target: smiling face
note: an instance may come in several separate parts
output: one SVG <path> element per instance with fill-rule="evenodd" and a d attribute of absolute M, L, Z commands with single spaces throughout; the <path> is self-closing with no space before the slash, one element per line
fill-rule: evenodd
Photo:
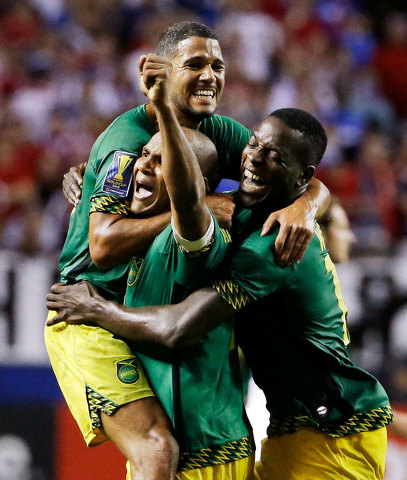
<path fill-rule="evenodd" d="M 177 52 L 171 60 L 173 67 L 171 79 L 171 90 L 170 94 L 172 102 L 180 115 L 178 115 L 180 121 L 185 125 L 193 126 L 188 121 L 199 122 L 203 119 L 214 114 L 223 91 L 225 79 L 225 69 L 221 51 L 218 41 L 213 39 L 193 36 L 179 42 L 177 46 Z"/>
<path fill-rule="evenodd" d="M 245 207 L 252 207 L 267 199 L 267 203 L 277 206 L 282 205 L 287 205 L 305 190 L 307 183 L 312 176 L 315 168 L 306 161 L 310 154 L 308 144 L 300 132 L 291 128 L 278 118 L 271 116 L 261 123 L 258 129 L 252 136 L 242 154 L 241 173 L 241 180 L 238 193 L 239 200 Z"/>
<path fill-rule="evenodd" d="M 134 190 L 131 205 L 131 211 L 141 217 L 154 215 L 169 210 L 169 199 L 162 173 L 161 162 L 161 136 L 157 132 L 143 148 L 141 156 L 137 160 L 134 166 L 133 177 Z"/>

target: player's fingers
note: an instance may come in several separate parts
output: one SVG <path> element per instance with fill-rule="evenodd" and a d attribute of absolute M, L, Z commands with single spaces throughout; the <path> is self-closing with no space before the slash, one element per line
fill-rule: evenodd
<path fill-rule="evenodd" d="M 83 183 L 83 179 L 87 165 L 88 162 L 86 161 L 84 162 L 82 162 L 77 168 L 77 172 L 81 179 L 81 184 Z"/>
<path fill-rule="evenodd" d="M 97 288 L 91 283 L 89 282 L 84 282 L 86 285 L 90 294 L 92 297 L 100 295 L 99 294 Z"/>
<path fill-rule="evenodd" d="M 76 205 L 81 196 L 82 192 L 81 191 L 83 180 L 81 172 L 82 172 L 82 163 L 81 165 L 69 168 L 71 169 L 68 172 L 64 174 L 63 181 L 63 192 L 65 196 L 71 204 Z"/>
<path fill-rule="evenodd" d="M 262 229 L 261 236 L 265 236 L 269 234 L 270 234 L 271 231 L 278 223 L 277 217 L 273 216 L 275 215 L 270 215 L 267 219 L 263 225 Z"/>
<path fill-rule="evenodd" d="M 288 259 L 284 262 L 288 264 L 297 263 L 300 262 L 308 246 L 312 236 L 309 232 L 305 231 L 299 233 L 297 237 L 294 241 L 294 244 Z"/>
<path fill-rule="evenodd" d="M 138 63 L 139 73 L 143 73 L 143 67 L 147 58 L 147 56 L 145 55 L 141 55 L 138 61 Z"/>
<path fill-rule="evenodd" d="M 46 326 L 51 326 L 62 322 L 65 321 L 64 315 L 63 316 L 62 312 L 58 313 L 59 314 L 46 321 Z"/>
<path fill-rule="evenodd" d="M 275 248 L 277 260 L 280 263 L 284 263 L 284 258 L 288 258 L 290 254 L 292 249 L 292 245 L 290 242 L 292 227 L 290 226 L 282 225 L 276 238 L 275 243 Z"/>
<path fill-rule="evenodd" d="M 55 293 L 60 293 L 65 290 L 63 289 L 67 286 L 64 283 L 60 282 L 53 284 L 50 289 L 50 292 Z"/>
<path fill-rule="evenodd" d="M 163 79 L 169 76 L 169 74 L 168 69 L 160 67 L 156 67 L 158 68 L 149 68 L 144 70 L 143 75 L 143 80 L 147 87 L 151 87 L 158 79 Z"/>

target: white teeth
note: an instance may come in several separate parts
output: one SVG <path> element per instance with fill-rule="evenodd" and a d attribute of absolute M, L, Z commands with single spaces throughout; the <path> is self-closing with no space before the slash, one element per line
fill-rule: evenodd
<path fill-rule="evenodd" d="M 201 97 L 209 97 L 214 98 L 215 94 L 213 91 L 205 90 L 200 90 L 195 92 L 194 91 L 194 96 Z"/>
<path fill-rule="evenodd" d="M 258 184 L 252 182 L 250 179 L 246 178 L 245 178 L 243 182 L 243 185 L 246 191 L 255 191 L 259 189 L 262 189 L 262 185 L 258 185 Z"/>
<path fill-rule="evenodd" d="M 258 176 L 249 171 L 250 170 L 245 169 L 244 174 L 247 177 L 253 180 L 257 181 L 261 181 L 261 177 Z"/>

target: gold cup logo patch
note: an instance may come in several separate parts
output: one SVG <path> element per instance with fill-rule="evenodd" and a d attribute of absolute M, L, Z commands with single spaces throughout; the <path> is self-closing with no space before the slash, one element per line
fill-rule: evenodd
<path fill-rule="evenodd" d="M 123 173 L 131 162 L 132 162 L 133 158 L 128 155 L 124 154 L 119 154 L 117 158 L 118 173 L 114 175 L 114 180 L 123 181 Z"/>

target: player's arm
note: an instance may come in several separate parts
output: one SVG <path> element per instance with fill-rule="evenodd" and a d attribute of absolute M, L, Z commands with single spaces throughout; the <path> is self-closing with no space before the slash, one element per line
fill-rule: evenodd
<path fill-rule="evenodd" d="M 188 240 L 196 240 L 202 238 L 207 231 L 211 221 L 210 213 L 205 201 L 206 188 L 199 164 L 187 138 L 177 119 L 170 101 L 168 90 L 170 80 L 172 65 L 161 57 L 153 54 L 148 54 L 142 65 L 144 81 L 148 90 L 147 94 L 151 103 L 155 108 L 161 139 L 162 172 L 170 200 L 173 222 L 176 230 L 180 236 Z"/>
<path fill-rule="evenodd" d="M 197 290 L 182 302 L 172 305 L 133 308 L 118 305 L 101 298 L 94 286 L 86 282 L 70 285 L 57 284 L 53 285 L 47 297 L 47 308 L 58 312 L 57 316 L 46 322 L 48 326 L 64 321 L 68 323 L 77 323 L 92 322 L 122 337 L 138 342 L 158 343 L 171 348 L 192 345 L 222 323 L 231 319 L 236 311 L 253 301 L 266 296 L 284 282 L 291 273 L 291 267 L 285 268 L 279 267 L 267 253 L 274 240 L 268 237 L 241 245 L 223 272 L 222 278 L 213 283 L 213 288 L 204 288 Z M 259 238 L 257 233 L 254 238 Z"/>
<path fill-rule="evenodd" d="M 275 242 L 276 256 L 279 262 L 283 264 L 290 264 L 301 260 L 306 250 L 313 235 L 315 222 L 315 218 L 320 217 L 328 209 L 330 202 L 330 195 L 329 191 L 324 184 L 315 178 L 312 178 L 309 183 L 306 192 L 288 207 L 272 213 L 268 218 L 263 226 L 262 235 L 267 235 L 276 224 L 280 224 L 280 230 Z"/>
<path fill-rule="evenodd" d="M 171 214 L 167 212 L 148 218 L 126 218 L 125 216 L 99 212 L 92 212 L 90 215 L 89 232 L 89 242 L 90 252 L 93 262 L 100 268 L 105 269 L 110 268 L 120 263 L 128 261 L 132 256 L 143 254 L 148 248 L 156 236 L 164 230 L 169 225 Z"/>
<path fill-rule="evenodd" d="M 223 322 L 232 319 L 235 309 L 226 302 L 216 290 L 209 288 L 197 290 L 182 302 L 174 305 L 143 307 L 137 308 L 122 306 L 106 300 L 98 294 L 96 288 L 88 282 L 82 282 L 74 285 L 55 284 L 51 287 L 51 291 L 47 297 L 47 308 L 58 312 L 58 315 L 47 321 L 47 327 L 63 321 L 72 324 L 91 322 L 124 338 L 137 342 L 158 343 L 170 348 L 182 347 L 194 344 Z"/>

